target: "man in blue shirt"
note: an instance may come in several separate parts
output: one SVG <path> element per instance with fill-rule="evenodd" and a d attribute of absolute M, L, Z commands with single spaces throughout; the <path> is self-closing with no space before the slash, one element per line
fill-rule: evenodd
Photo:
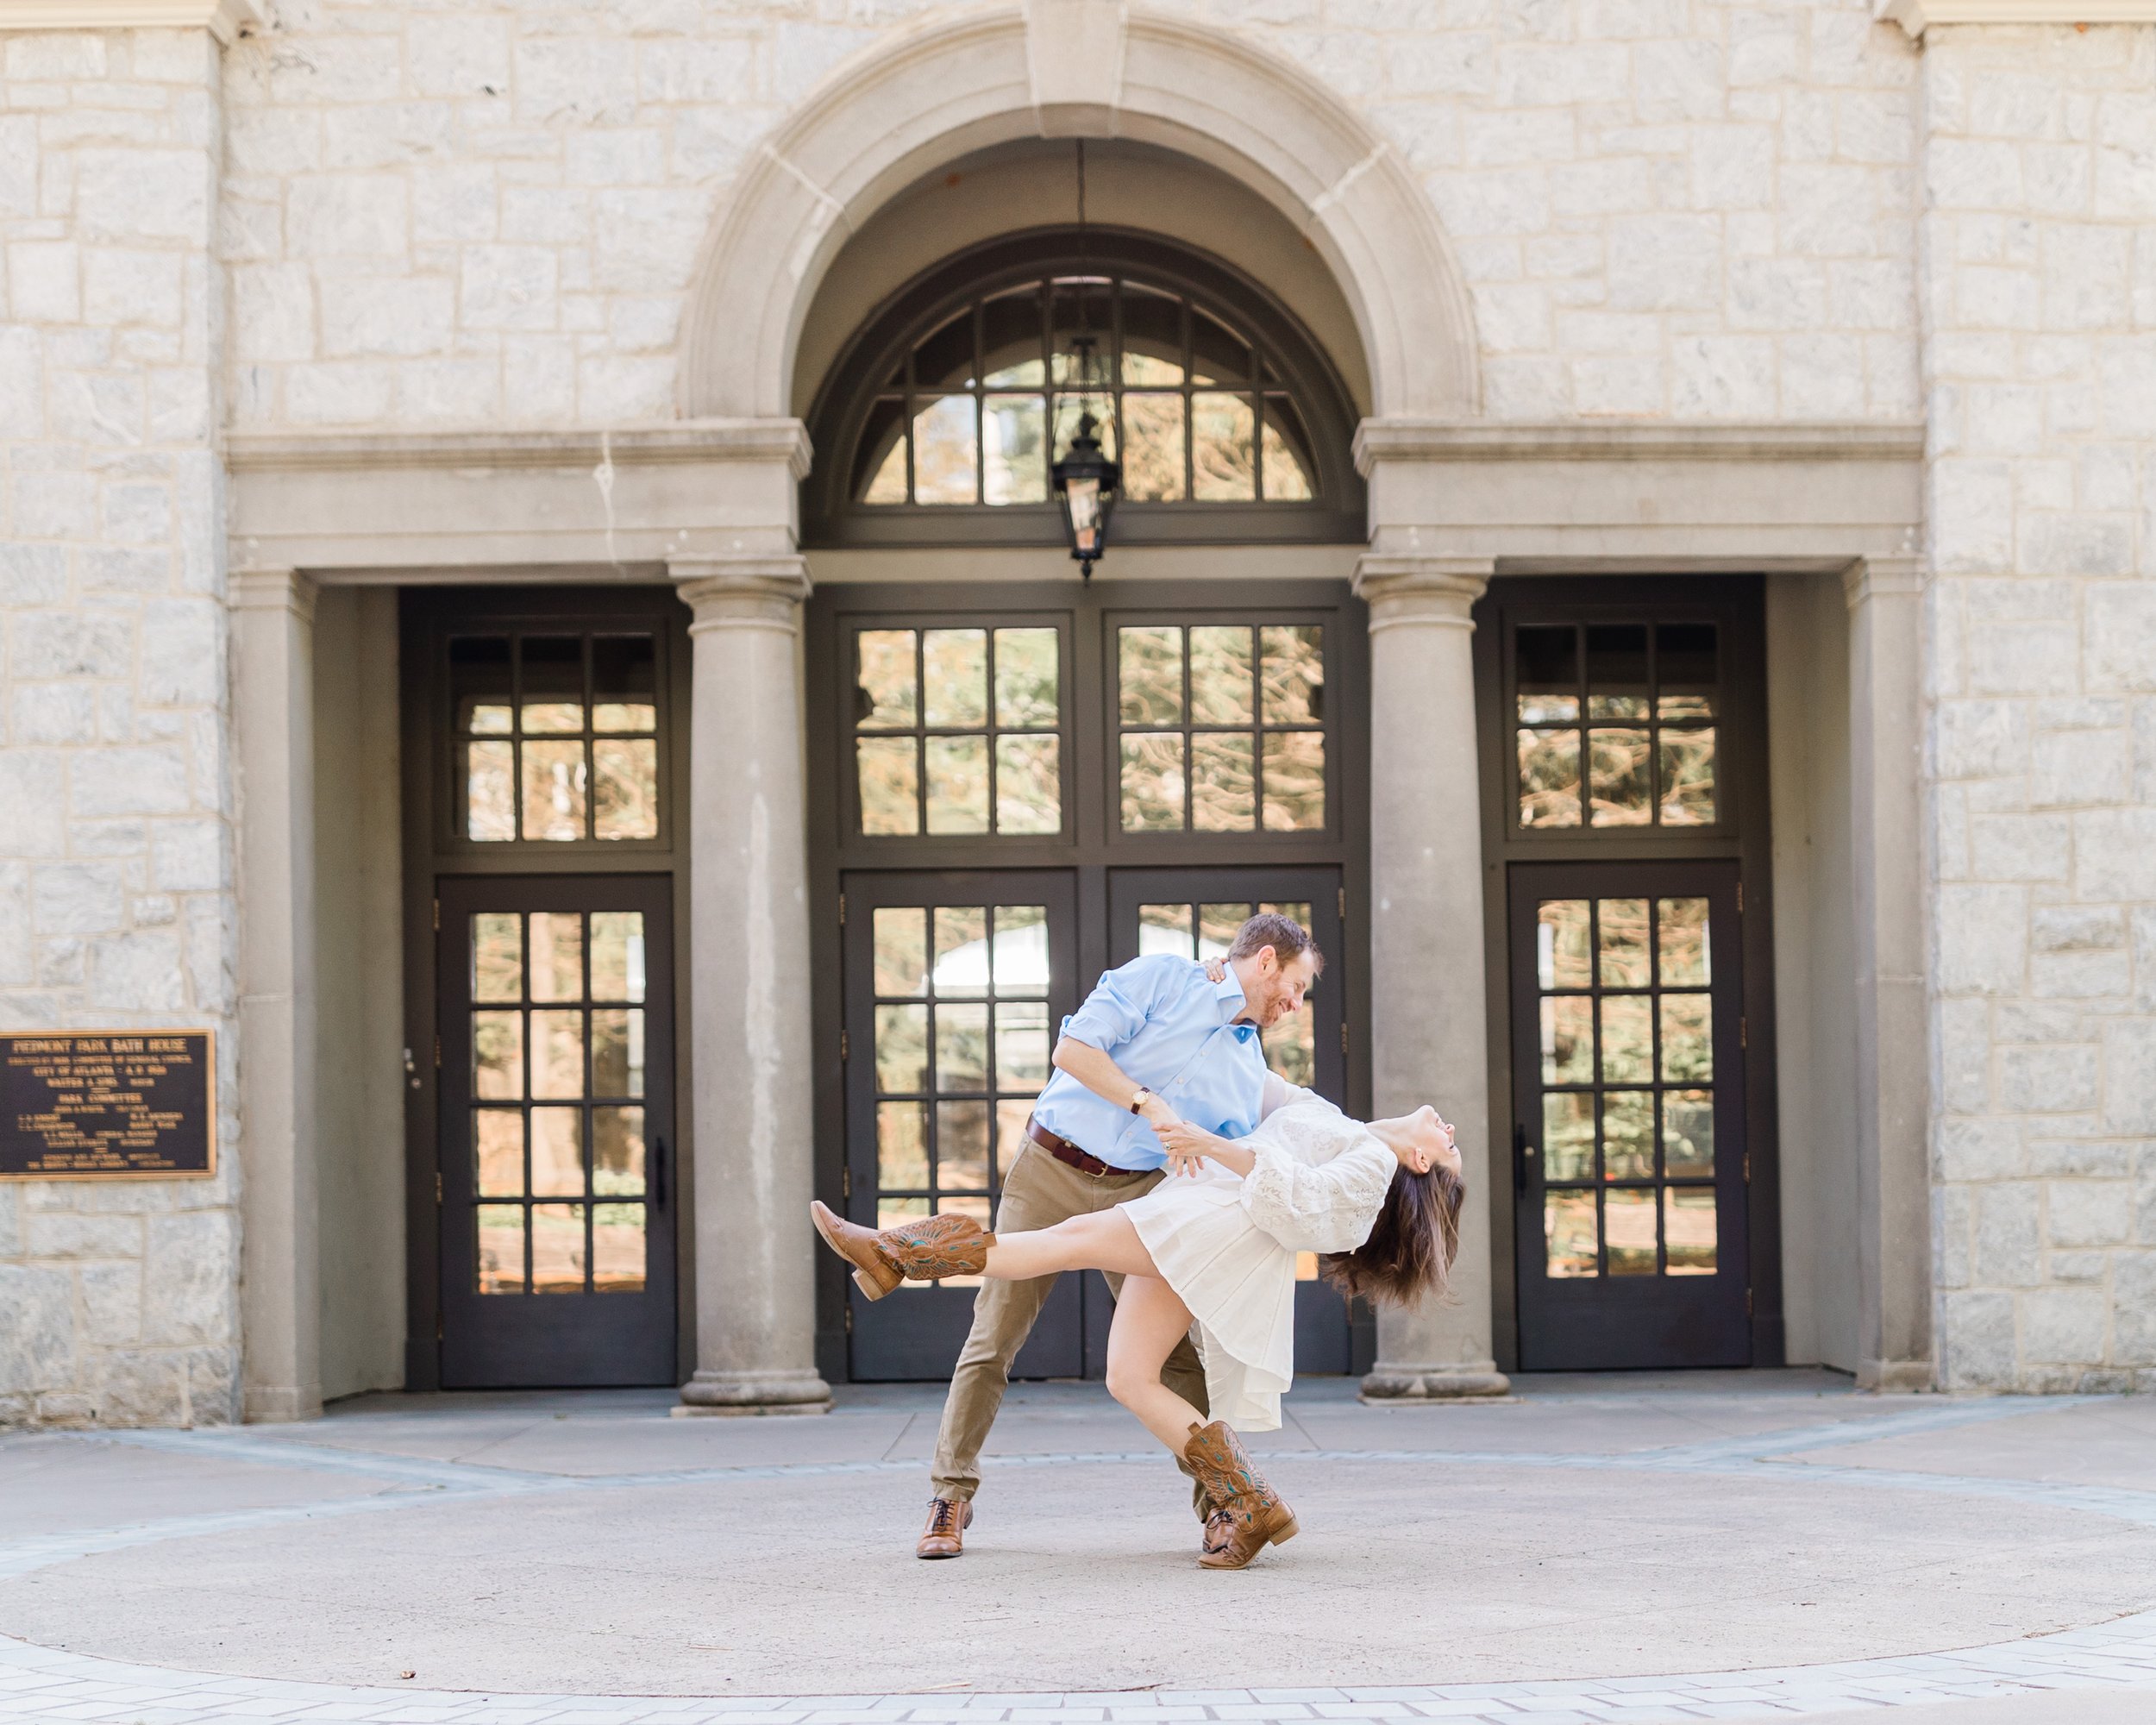
<path fill-rule="evenodd" d="M 1064 1019 L 1052 1057 L 1056 1071 L 1036 1101 L 1025 1147 L 1005 1172 L 995 1226 L 1001 1233 L 1043 1228 L 1143 1195 L 1161 1180 L 1169 1160 L 1156 1132 L 1184 1118 L 1224 1137 L 1247 1135 L 1261 1120 L 1266 1076 L 1260 1032 L 1298 1011 L 1324 960 L 1307 932 L 1290 919 L 1265 913 L 1244 923 L 1230 949 L 1225 975 L 1215 982 L 1204 965 L 1171 953 L 1145 956 L 1104 974 L 1080 1009 Z M 985 1282 L 976 1295 L 975 1319 L 949 1390 L 932 1470 L 936 1495 L 916 1553 L 924 1558 L 958 1557 L 980 1478 L 978 1457 L 1004 1396 L 1010 1365 L 1029 1334 L 1056 1278 Z M 1163 1381 L 1202 1411 L 1207 1408 L 1202 1365 L 1187 1338 L 1163 1369 Z M 1201 1519 L 1208 1510 L 1201 1488 L 1194 1494 Z"/>

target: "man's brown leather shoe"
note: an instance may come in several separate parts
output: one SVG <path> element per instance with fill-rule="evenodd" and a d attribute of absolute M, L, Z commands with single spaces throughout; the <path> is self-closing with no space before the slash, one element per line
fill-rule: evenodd
<path fill-rule="evenodd" d="M 931 1500 L 927 1523 L 917 1546 L 917 1557 L 923 1559 L 957 1558 L 962 1554 L 963 1533 L 974 1516 L 970 1500 L 958 1501 L 937 1497 Z"/>

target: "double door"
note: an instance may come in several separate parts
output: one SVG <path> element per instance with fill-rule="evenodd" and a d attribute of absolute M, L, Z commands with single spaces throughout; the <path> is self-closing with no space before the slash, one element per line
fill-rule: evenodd
<path fill-rule="evenodd" d="M 1338 870 L 1329 868 L 1202 868 L 1110 870 L 1104 894 L 1071 869 L 857 873 L 847 875 L 842 957 L 845 1062 L 843 1200 L 851 1220 L 879 1226 L 943 1210 L 992 1219 L 1005 1174 L 1025 1144 L 1025 1128 L 1062 1020 L 1092 988 L 1099 969 L 1146 954 L 1173 951 L 1196 959 L 1224 956 L 1239 924 L 1260 909 L 1288 914 L 1311 930 L 1330 962 L 1300 1014 L 1265 1032 L 1266 1059 L 1283 1076 L 1344 1101 L 1346 1070 Z M 890 1298 L 870 1303 L 849 1286 L 850 1375 L 858 1381 L 947 1377 L 969 1328 L 976 1282 L 905 1284 Z M 1060 1278 L 1012 1371 L 1023 1378 L 1101 1376 L 1111 1306 L 1104 1281 L 1092 1273 Z M 1305 1261 L 1297 1302 L 1298 1369 L 1309 1373 L 1348 1371 L 1353 1339 L 1347 1306 Z"/>

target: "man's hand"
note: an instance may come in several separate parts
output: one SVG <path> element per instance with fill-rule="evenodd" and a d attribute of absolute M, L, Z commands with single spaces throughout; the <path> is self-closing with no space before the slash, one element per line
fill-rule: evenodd
<path fill-rule="evenodd" d="M 1181 1124 L 1181 1118 L 1171 1105 L 1157 1094 L 1148 1091 L 1138 1113 L 1158 1134 Z"/>

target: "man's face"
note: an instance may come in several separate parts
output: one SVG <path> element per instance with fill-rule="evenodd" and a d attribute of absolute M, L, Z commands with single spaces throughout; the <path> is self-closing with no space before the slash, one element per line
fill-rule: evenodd
<path fill-rule="evenodd" d="M 1246 1015 L 1262 1029 L 1268 1028 L 1298 1012 L 1318 973 L 1315 955 L 1307 950 L 1285 965 L 1281 964 L 1274 949 L 1267 945 L 1238 968 L 1245 991 Z"/>

